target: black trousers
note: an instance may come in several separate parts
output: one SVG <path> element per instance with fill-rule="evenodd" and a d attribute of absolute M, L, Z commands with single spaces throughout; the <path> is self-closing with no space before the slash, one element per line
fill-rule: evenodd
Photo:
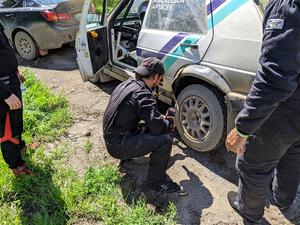
<path fill-rule="evenodd" d="M 300 133 L 299 128 L 295 127 L 290 119 L 293 112 L 282 110 L 276 110 L 273 114 L 263 125 L 254 136 L 250 137 L 246 145 L 246 150 L 244 156 L 237 158 L 237 166 L 240 171 L 239 188 L 239 209 L 242 214 L 252 221 L 258 221 L 263 215 L 268 196 L 272 188 L 274 199 L 279 205 L 284 207 L 289 206 L 293 203 L 297 193 L 300 177 Z"/>
<path fill-rule="evenodd" d="M 106 140 L 108 152 L 115 158 L 123 160 L 141 157 L 150 153 L 150 162 L 148 172 L 148 182 L 155 183 L 166 180 L 166 171 L 169 160 L 172 147 L 172 143 L 173 137 L 169 134 L 155 135 L 147 133 L 141 134 L 133 134 L 129 134 L 122 137 L 117 140 L 112 140 L 113 144 L 108 144 L 112 141 Z"/>
<path fill-rule="evenodd" d="M 20 141 L 20 144 L 15 144 L 9 141 L 6 141 L 1 143 L 1 147 L 2 155 L 5 161 L 11 169 L 15 168 L 24 164 L 24 162 L 22 159 L 21 155 L 21 151 L 22 145 L 21 147 L 22 140 L 21 136 L 23 131 L 23 109 L 9 111 L 9 107 L 4 101 L 0 101 L 0 137 L 3 137 L 4 135 L 6 119 L 7 112 L 9 112 L 12 132 L 12 136 Z M 19 81 L 14 84 L 10 84 L 10 89 L 20 100 L 22 99 Z"/>

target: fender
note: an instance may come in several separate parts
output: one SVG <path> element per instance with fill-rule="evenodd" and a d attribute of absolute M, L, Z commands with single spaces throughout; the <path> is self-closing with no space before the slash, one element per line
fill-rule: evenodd
<path fill-rule="evenodd" d="M 220 90 L 227 95 L 231 92 L 231 90 L 228 84 L 224 78 L 221 75 L 211 68 L 201 65 L 189 65 L 179 70 L 172 82 L 172 88 L 174 92 L 175 88 L 180 80 L 185 77 L 193 77 L 208 83 L 216 87 Z"/>

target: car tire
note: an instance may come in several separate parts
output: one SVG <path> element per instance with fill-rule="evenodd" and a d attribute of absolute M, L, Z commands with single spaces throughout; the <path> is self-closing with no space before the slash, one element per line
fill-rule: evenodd
<path fill-rule="evenodd" d="M 178 97 L 176 106 L 177 110 L 175 118 L 178 132 L 184 142 L 193 149 L 202 152 L 212 151 L 219 148 L 224 144 L 225 132 L 225 112 L 222 107 L 225 103 L 221 101 L 221 95 L 214 90 L 202 85 L 195 84 L 188 86 L 181 91 Z"/>
<path fill-rule="evenodd" d="M 23 31 L 20 31 L 16 33 L 14 37 L 14 41 L 15 47 L 17 51 L 21 57 L 27 60 L 32 60 L 36 58 L 38 54 L 38 49 L 32 37 L 27 33 Z"/>

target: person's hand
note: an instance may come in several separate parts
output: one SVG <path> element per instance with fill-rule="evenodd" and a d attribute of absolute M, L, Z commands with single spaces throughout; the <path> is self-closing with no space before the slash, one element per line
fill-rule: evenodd
<path fill-rule="evenodd" d="M 19 70 L 17 70 L 17 75 L 21 83 L 23 83 L 27 80 L 25 78 L 21 73 L 20 75 Z"/>
<path fill-rule="evenodd" d="M 165 116 L 166 119 L 171 120 L 173 124 L 172 129 L 175 129 L 176 127 L 175 117 L 171 116 Z"/>
<path fill-rule="evenodd" d="M 245 151 L 245 146 L 247 139 L 247 137 L 242 137 L 238 134 L 236 129 L 233 129 L 228 135 L 226 141 L 226 145 L 227 149 L 235 153 L 240 156 L 241 155 L 243 155 Z"/>
<path fill-rule="evenodd" d="M 5 101 L 10 108 L 10 110 L 16 110 L 22 108 L 22 104 L 20 100 L 16 95 L 12 94 L 9 98 L 5 99 Z"/>

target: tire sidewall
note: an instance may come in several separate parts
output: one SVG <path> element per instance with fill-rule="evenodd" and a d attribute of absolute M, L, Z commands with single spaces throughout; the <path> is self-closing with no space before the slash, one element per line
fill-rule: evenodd
<path fill-rule="evenodd" d="M 27 60 L 33 60 L 37 55 L 37 48 L 35 43 L 31 36 L 27 33 L 23 31 L 18 31 L 20 32 L 17 32 L 14 38 L 14 41 L 15 47 L 19 55 L 23 58 Z M 22 51 L 18 48 L 20 48 L 17 43 L 19 38 L 21 38 L 22 37 L 27 39 L 27 40 L 30 44 L 32 49 L 32 53 L 29 55 L 24 55 Z"/>
<path fill-rule="evenodd" d="M 225 127 L 224 126 L 224 114 L 222 108 L 218 99 L 216 95 L 208 88 L 202 85 L 196 84 L 194 85 L 190 85 L 183 89 L 179 95 L 177 99 L 176 108 L 177 109 L 176 118 L 177 129 L 182 139 L 187 145 L 195 150 L 203 152 L 214 150 L 219 145 L 222 140 L 223 135 Z M 184 102 L 189 96 L 199 96 L 207 105 L 209 109 L 211 115 L 212 123 L 210 132 L 208 136 L 202 141 L 192 140 L 187 133 L 185 133 L 180 120 L 180 116 L 181 112 L 180 113 L 181 106 Z"/>

